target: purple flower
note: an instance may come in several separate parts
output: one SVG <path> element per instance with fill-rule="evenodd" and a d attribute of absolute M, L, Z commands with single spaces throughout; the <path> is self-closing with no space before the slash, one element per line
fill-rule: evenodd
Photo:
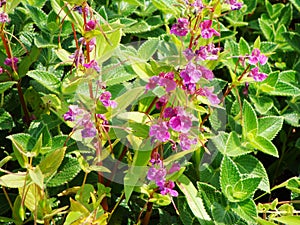
<path fill-rule="evenodd" d="M 89 68 L 91 68 L 95 70 L 99 73 L 100 72 L 100 68 L 97 62 L 98 61 L 92 60 L 88 63 L 83 64 L 84 67 L 88 69 Z"/>
<path fill-rule="evenodd" d="M 102 119 L 102 125 L 103 129 L 107 132 L 109 131 L 109 125 L 108 127 L 109 123 L 108 120 L 107 120 L 105 115 L 103 114 L 96 114 L 96 117 L 100 119 L 101 121 Z"/>
<path fill-rule="evenodd" d="M 0 68 L 0 73 L 1 75 L 4 71 L 4 70 L 1 66 Z"/>
<path fill-rule="evenodd" d="M 262 65 L 266 64 L 266 63 L 268 59 L 265 55 L 261 54 L 260 50 L 256 48 L 252 51 L 251 56 L 249 56 L 249 61 L 248 59 L 249 64 L 254 65 L 255 65 L 259 62 Z"/>
<path fill-rule="evenodd" d="M 169 140 L 170 138 L 170 132 L 169 134 L 167 123 L 162 121 L 155 124 L 150 127 L 149 135 L 153 137 L 162 142 L 165 142 Z"/>
<path fill-rule="evenodd" d="M 77 105 L 71 105 L 69 106 L 69 110 L 68 112 L 64 114 L 64 120 L 67 121 L 74 121 L 76 120 L 76 116 L 82 114 L 83 112 L 82 108 L 81 110 Z"/>
<path fill-rule="evenodd" d="M 215 35 L 216 36 L 220 36 L 220 33 L 215 30 L 215 29 L 211 27 L 212 25 L 212 20 L 207 20 L 203 21 L 200 25 L 201 30 L 201 34 L 204 39 L 208 39 Z"/>
<path fill-rule="evenodd" d="M 188 19 L 184 18 L 179 18 L 177 21 L 177 23 L 173 24 L 170 31 L 171 34 L 174 34 L 178 36 L 186 36 L 188 32 L 188 29 L 189 23 Z"/>
<path fill-rule="evenodd" d="M 81 8 L 83 7 L 81 6 L 76 6 L 75 8 L 74 6 L 74 11 L 76 11 L 80 14 L 84 13 L 83 12 L 84 9 L 85 14 L 88 15 L 89 11 L 88 7 Z"/>
<path fill-rule="evenodd" d="M 199 66 L 197 67 L 201 72 L 203 77 L 208 80 L 212 80 L 214 77 L 214 75 L 212 71 L 203 66 Z"/>
<path fill-rule="evenodd" d="M 158 168 L 158 169 L 153 166 L 148 170 L 147 177 L 147 179 L 151 181 L 155 181 L 155 183 L 159 186 L 163 185 L 165 181 L 165 177 L 167 173 L 166 169 L 164 167 Z"/>
<path fill-rule="evenodd" d="M 250 76 L 253 77 L 254 80 L 257 81 L 262 81 L 266 79 L 267 78 L 267 74 L 263 73 L 260 73 L 258 67 L 254 67 L 256 68 L 251 69 L 249 73 Z"/>
<path fill-rule="evenodd" d="M 93 127 L 89 128 L 83 128 L 85 129 L 81 130 L 81 134 L 83 138 L 95 137 L 97 133 L 97 130 Z"/>
<path fill-rule="evenodd" d="M 6 58 L 4 62 L 4 64 L 15 69 L 16 71 L 18 67 L 17 66 L 18 60 L 19 62 L 18 58 L 14 57 L 12 58 Z"/>
<path fill-rule="evenodd" d="M 82 49 L 77 49 L 73 54 L 69 56 L 70 59 L 74 59 L 74 63 L 77 68 L 79 65 L 83 65 L 85 60 L 85 59 Z"/>
<path fill-rule="evenodd" d="M 1 7 L 6 4 L 6 0 L 0 0 L 0 7 Z"/>
<path fill-rule="evenodd" d="M 168 100 L 166 96 L 163 96 L 160 98 L 159 99 L 156 103 L 156 108 L 159 109 L 163 106 L 166 105 L 167 101 L 168 103 Z"/>
<path fill-rule="evenodd" d="M 205 88 L 200 88 L 200 89 L 196 91 L 196 94 L 203 96 L 206 96 L 207 98 L 211 103 L 211 104 L 216 105 L 220 103 L 221 102 L 217 95 L 213 93 L 214 88 L 212 87 L 203 87 Z"/>
<path fill-rule="evenodd" d="M 3 12 L 1 12 L 0 15 L 0 23 L 6 23 L 10 22 L 10 20 L 7 13 Z"/>
<path fill-rule="evenodd" d="M 171 168 L 169 169 L 168 174 L 171 174 L 180 170 L 181 167 L 179 163 L 177 162 L 178 163 L 173 163 Z"/>
<path fill-rule="evenodd" d="M 190 61 L 194 58 L 195 54 L 192 49 L 188 48 L 184 50 L 183 53 L 187 60 Z"/>
<path fill-rule="evenodd" d="M 179 139 L 180 140 L 179 144 L 183 151 L 184 150 L 188 150 L 192 147 L 190 146 L 193 145 L 197 144 L 197 140 L 196 138 L 190 139 L 187 134 L 182 134 L 184 133 L 180 134 Z"/>
<path fill-rule="evenodd" d="M 183 83 L 186 85 L 190 84 L 194 84 L 198 82 L 200 79 L 202 75 L 201 71 L 198 70 L 196 66 L 191 62 L 189 62 L 186 66 L 186 68 L 180 72 L 180 76 L 183 80 Z"/>
<path fill-rule="evenodd" d="M 174 74 L 175 73 L 171 72 L 166 73 L 162 72 L 158 75 L 160 76 L 154 76 L 150 78 L 148 83 L 145 88 L 146 88 L 146 92 L 153 89 L 158 85 L 164 87 L 165 87 L 166 91 L 169 92 L 170 92 L 176 88 L 176 82 L 172 79 L 174 79 Z"/>
<path fill-rule="evenodd" d="M 160 187 L 161 191 L 159 192 L 163 195 L 165 195 L 169 194 L 173 197 L 177 197 L 178 196 L 178 192 L 175 190 L 172 189 L 175 187 L 175 183 L 172 181 L 168 181 L 166 182 L 165 182 L 163 186 Z"/>
<path fill-rule="evenodd" d="M 160 155 L 157 151 L 153 151 L 151 155 L 150 163 L 153 165 L 156 164 L 160 165 L 162 161 L 161 162 Z"/>
<path fill-rule="evenodd" d="M 218 58 L 218 53 L 219 53 L 221 49 L 217 47 L 212 43 L 209 44 L 205 46 L 201 46 L 198 51 L 197 49 L 195 52 L 196 56 L 196 60 L 203 60 L 201 61 L 208 60 L 217 60 Z"/>
<path fill-rule="evenodd" d="M 166 118 L 170 118 L 176 115 L 176 114 L 175 110 L 171 107 L 169 107 L 165 109 L 164 112 L 164 117 Z"/>
<path fill-rule="evenodd" d="M 92 38 L 88 43 L 89 43 L 89 49 L 90 53 L 95 47 L 96 43 L 96 38 Z M 84 37 L 80 37 L 78 41 L 82 43 L 82 44 L 86 46 L 87 42 Z"/>
<path fill-rule="evenodd" d="M 186 113 L 182 107 L 176 107 L 175 110 L 177 112 L 175 116 L 174 116 L 169 120 L 169 124 L 170 128 L 171 128 L 175 131 L 181 132 L 183 133 L 187 133 L 190 129 L 192 126 L 192 116 L 187 113 Z"/>
<path fill-rule="evenodd" d="M 99 98 L 99 99 L 105 107 L 110 107 L 115 108 L 117 107 L 117 103 L 114 101 L 110 100 L 111 98 L 111 93 L 108 91 L 106 91 L 102 93 L 101 94 Z"/>
<path fill-rule="evenodd" d="M 96 20 L 91 20 L 87 22 L 85 26 L 85 30 L 88 31 L 94 30 L 96 28 L 97 22 Z"/>
<path fill-rule="evenodd" d="M 147 93 L 148 90 L 153 90 L 158 84 L 158 82 L 160 78 L 158 76 L 154 76 L 150 78 L 148 83 L 147 84 L 145 88 Z"/>
<path fill-rule="evenodd" d="M 230 4 L 231 8 L 231 10 L 237 10 L 242 9 L 240 8 L 244 5 L 243 4 L 242 2 L 238 2 L 235 0 L 226 0 L 225 3 Z"/>

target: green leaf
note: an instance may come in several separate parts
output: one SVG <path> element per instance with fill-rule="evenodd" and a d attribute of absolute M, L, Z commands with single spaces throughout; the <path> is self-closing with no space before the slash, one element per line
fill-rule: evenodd
<path fill-rule="evenodd" d="M 27 9 L 29 10 L 30 16 L 39 29 L 43 31 L 47 31 L 46 26 L 47 28 L 47 15 L 40 9 L 34 6 L 30 5 L 26 5 Z"/>
<path fill-rule="evenodd" d="M 259 48 L 262 53 L 266 54 L 273 53 L 277 48 L 278 46 L 279 45 L 273 42 L 268 42 L 264 41 L 260 43 L 260 47 Z"/>
<path fill-rule="evenodd" d="M 268 117 L 259 118 L 258 121 L 258 135 L 262 136 L 270 140 L 274 139 L 277 134 L 281 129 L 283 124 L 283 117 L 273 116 L 266 116 Z"/>
<path fill-rule="evenodd" d="M 300 34 L 297 33 L 292 31 L 289 31 L 282 34 L 282 35 L 285 39 L 287 43 L 293 47 L 297 52 L 300 52 L 300 48 L 298 43 L 300 42 Z"/>
<path fill-rule="evenodd" d="M 255 148 L 258 150 L 263 152 L 264 153 L 271 155 L 275 157 L 278 157 L 278 152 L 276 146 L 268 139 L 262 136 L 259 136 L 259 135 L 254 138 L 250 140 L 250 144 Z"/>
<path fill-rule="evenodd" d="M 42 189 L 43 189 L 44 177 L 42 173 L 42 172 L 38 166 L 37 167 L 33 169 L 29 169 L 29 175 L 32 181 Z"/>
<path fill-rule="evenodd" d="M 255 219 L 257 216 L 257 211 L 255 203 L 252 199 L 249 199 L 242 202 L 234 203 L 231 206 L 232 211 L 235 213 L 248 223 L 252 224 L 255 223 Z"/>
<path fill-rule="evenodd" d="M 234 185 L 233 190 L 232 197 L 234 198 L 229 198 L 229 201 L 234 202 L 238 202 L 246 200 L 252 198 L 255 192 L 256 191 L 261 180 L 261 178 L 259 177 L 251 177 L 243 179 L 240 180 Z"/>
<path fill-rule="evenodd" d="M 274 105 L 274 101 L 269 97 L 265 96 L 250 96 L 251 101 L 254 103 L 254 106 L 256 110 L 259 114 L 265 115 Z"/>
<path fill-rule="evenodd" d="M 187 202 L 190 208 L 193 213 L 197 218 L 199 220 L 200 224 L 209 224 L 211 223 L 211 219 L 209 215 L 207 213 L 204 206 L 203 201 L 197 194 L 197 190 L 189 179 L 189 178 L 184 175 L 180 176 L 176 183 L 180 189 L 184 194 L 187 200 Z"/>
<path fill-rule="evenodd" d="M 171 14 L 175 16 L 179 14 L 180 12 L 178 7 L 176 6 L 175 5 L 175 1 L 171 0 L 153 0 L 152 2 L 155 7 L 160 10 L 167 14 Z"/>
<path fill-rule="evenodd" d="M 274 223 L 263 219 L 259 217 L 257 217 L 256 220 L 257 221 L 259 225 L 278 225 Z"/>
<path fill-rule="evenodd" d="M 59 94 L 60 80 L 53 74 L 45 71 L 37 70 L 32 70 L 27 73 L 28 76 L 34 79 L 39 83 L 52 92 L 56 93 Z"/>
<path fill-rule="evenodd" d="M 276 221 L 280 223 L 291 225 L 299 225 L 300 223 L 300 216 L 296 216 L 297 215 L 293 216 L 284 216 L 273 218 L 271 219 L 275 221 Z"/>
<path fill-rule="evenodd" d="M 0 108 L 0 130 L 10 130 L 15 126 L 12 116 L 6 111 L 2 108 Z"/>
<path fill-rule="evenodd" d="M 47 184 L 48 187 L 55 187 L 60 186 L 71 181 L 71 180 L 75 178 L 75 177 L 81 170 L 80 164 L 78 162 L 76 158 L 73 158 L 69 156 L 66 156 L 63 160 L 63 161 L 57 171 L 58 171 L 50 180 Z"/>
<path fill-rule="evenodd" d="M 212 206 L 212 214 L 215 222 L 219 225 L 237 224 L 238 224 L 238 218 L 235 213 L 234 213 L 230 210 L 229 210 L 217 202 L 214 202 Z"/>
<path fill-rule="evenodd" d="M 246 154 L 252 151 L 247 150 L 247 148 L 243 147 L 238 134 L 234 131 L 230 133 L 227 140 L 225 148 L 225 152 L 220 152 L 223 154 L 227 156 L 231 156 L 233 157 Z"/>
<path fill-rule="evenodd" d="M 250 48 L 250 47 L 247 41 L 246 41 L 242 36 L 239 41 L 239 55 L 249 55 L 251 51 Z"/>
<path fill-rule="evenodd" d="M 220 177 L 220 181 L 221 189 L 224 194 L 228 199 L 232 199 L 233 198 L 232 193 L 234 185 L 241 179 L 241 176 L 238 169 L 236 165 L 229 157 L 225 156 L 224 156 L 222 161 L 220 169 L 221 169 Z"/>
<path fill-rule="evenodd" d="M 247 7 L 246 11 L 242 13 L 246 14 L 250 14 L 256 9 L 257 1 L 258 0 L 243 0 L 244 3 Z"/>
<path fill-rule="evenodd" d="M 26 179 L 26 173 L 24 172 L 18 172 L 20 173 L 15 173 L 4 175 L 0 177 L 0 185 L 11 188 L 16 188 L 23 187 L 25 183 Z"/>
<path fill-rule="evenodd" d="M 262 32 L 268 41 L 273 41 L 274 39 L 274 31 L 272 27 L 268 22 L 263 20 L 264 19 L 258 19 L 260 28 Z"/>
<path fill-rule="evenodd" d="M 49 153 L 46 157 L 42 159 L 39 165 L 40 168 L 45 178 L 47 178 L 51 176 L 56 173 L 57 170 L 61 164 L 61 163 L 63 160 L 66 149 L 66 147 L 64 147 L 59 149 L 58 149 Z"/>
<path fill-rule="evenodd" d="M 109 86 L 122 83 L 128 81 L 137 77 L 137 75 L 132 71 L 127 71 L 125 67 L 118 65 L 109 65 L 109 67 L 107 67 L 103 68 L 103 71 L 106 71 L 102 74 L 102 78 L 105 82 L 107 86 Z"/>
<path fill-rule="evenodd" d="M 138 50 L 138 56 L 143 60 L 147 61 L 154 55 L 158 48 L 159 43 L 159 39 L 155 38 L 151 39 L 149 39 L 140 46 Z"/>
<path fill-rule="evenodd" d="M 133 24 L 134 25 L 124 27 L 123 31 L 125 32 L 123 33 L 136 34 L 146 32 L 151 30 L 151 26 L 149 26 L 144 20 L 138 22 Z"/>
<path fill-rule="evenodd" d="M 249 136 L 249 134 L 256 136 L 257 133 L 258 123 L 257 117 L 255 112 L 250 103 L 245 100 L 244 100 L 242 112 L 243 118 L 243 136 L 245 137 Z"/>
<path fill-rule="evenodd" d="M 270 185 L 267 172 L 262 163 L 252 155 L 244 155 L 234 159 L 234 161 L 240 173 L 245 176 L 254 177 L 260 177 L 261 179 L 258 188 L 266 192 L 270 193 Z"/>
<path fill-rule="evenodd" d="M 298 0 L 290 0 L 290 1 L 299 12 L 300 12 L 300 1 Z"/>
<path fill-rule="evenodd" d="M 32 64 L 37 61 L 38 58 L 40 54 L 40 50 L 37 46 L 33 46 L 30 52 L 23 58 L 18 67 L 18 74 L 21 78 L 25 76 L 29 69 Z"/>
<path fill-rule="evenodd" d="M 138 150 L 140 151 L 135 151 L 132 164 L 130 168 L 126 174 L 124 180 L 124 186 L 126 201 L 128 202 L 131 195 L 136 185 L 137 186 L 142 186 L 143 182 L 141 182 L 145 177 L 148 169 L 147 165 L 150 159 L 152 151 L 146 151 Z"/>
<path fill-rule="evenodd" d="M 18 82 L 12 81 L 7 81 L 5 82 L 1 82 L 0 85 L 0 94 L 4 93 L 6 90 L 10 89 L 13 85 L 17 83 Z"/>

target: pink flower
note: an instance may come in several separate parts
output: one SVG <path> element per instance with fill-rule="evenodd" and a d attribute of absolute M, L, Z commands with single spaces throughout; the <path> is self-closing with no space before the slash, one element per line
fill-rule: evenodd
<path fill-rule="evenodd" d="M 261 54 L 260 50 L 256 48 L 252 50 L 251 56 L 249 56 L 249 61 L 248 59 L 249 64 L 254 65 L 255 65 L 259 62 L 262 65 L 266 64 L 266 63 L 268 59 L 265 55 Z"/>
<path fill-rule="evenodd" d="M 189 23 L 188 19 L 184 18 L 180 18 L 176 21 L 178 22 L 174 24 L 173 25 L 171 28 L 170 33 L 173 34 L 177 35 L 178 36 L 186 36 L 188 32 L 188 29 Z"/>
<path fill-rule="evenodd" d="M 188 150 L 192 147 L 190 146 L 193 145 L 197 144 L 197 140 L 196 138 L 190 139 L 187 134 L 182 134 L 184 133 L 180 134 L 179 139 L 180 140 L 179 144 L 183 151 L 184 150 Z"/>
<path fill-rule="evenodd" d="M 88 31 L 94 30 L 96 28 L 97 22 L 96 20 L 91 20 L 87 22 L 85 26 L 85 30 Z"/>
<path fill-rule="evenodd" d="M 83 64 L 84 67 L 88 69 L 89 68 L 91 68 L 95 70 L 99 73 L 100 72 L 100 68 L 97 62 L 98 61 L 92 60 L 88 63 Z"/>
<path fill-rule="evenodd" d="M 115 108 L 117 107 L 117 103 L 114 101 L 110 100 L 111 98 L 111 93 L 108 91 L 103 92 L 100 96 L 99 99 L 105 107 L 110 107 Z"/>
<path fill-rule="evenodd" d="M 207 98 L 211 103 L 211 104 L 216 105 L 220 103 L 220 101 L 217 95 L 212 93 L 214 89 L 213 87 L 203 87 L 205 88 L 201 88 L 196 91 L 196 94 L 203 96 L 206 96 Z"/>
<path fill-rule="evenodd" d="M 158 122 L 158 123 L 151 126 L 150 128 L 149 135 L 162 142 L 165 142 L 169 140 L 170 138 L 170 134 L 168 130 L 168 127 L 166 122 Z"/>
<path fill-rule="evenodd" d="M 213 36 L 220 36 L 220 33 L 215 30 L 215 29 L 211 27 L 212 25 L 212 20 L 207 20 L 203 21 L 200 25 L 201 30 L 201 34 L 204 39 L 208 39 L 212 37 Z"/>
<path fill-rule="evenodd" d="M 192 126 L 192 115 L 188 114 L 182 107 L 176 107 L 175 109 L 176 115 L 172 117 L 169 121 L 169 127 L 178 132 L 187 133 L 190 129 Z"/>
<path fill-rule="evenodd" d="M 239 10 L 243 5 L 243 3 L 242 2 L 238 2 L 235 0 L 226 0 L 225 2 L 226 4 L 230 4 L 231 8 L 231 10 Z"/>
<path fill-rule="evenodd" d="M 185 85 L 189 84 L 193 84 L 197 83 L 200 79 L 202 75 L 201 71 L 198 70 L 196 66 L 196 65 L 191 62 L 189 62 L 186 66 L 186 68 L 180 72 L 180 76 L 183 80 L 183 82 Z"/>
<path fill-rule="evenodd" d="M 253 77 L 254 80 L 257 81 L 262 81 L 266 79 L 267 78 L 267 74 L 263 73 L 260 73 L 258 67 L 254 67 L 256 68 L 251 69 L 249 73 L 250 76 Z"/>
<path fill-rule="evenodd" d="M 71 105 L 69 106 L 69 110 L 68 112 L 64 114 L 64 120 L 67 121 L 74 121 L 76 120 L 76 116 L 81 115 L 83 112 L 82 108 L 81 110 L 77 105 Z"/>
<path fill-rule="evenodd" d="M 10 22 L 10 20 L 8 16 L 9 15 L 4 12 L 1 12 L 0 15 L 0 23 L 6 23 Z"/>
<path fill-rule="evenodd" d="M 8 66 L 13 68 L 13 67 L 17 70 L 18 67 L 17 66 L 18 60 L 19 62 L 18 58 L 14 57 L 12 58 L 7 58 L 5 59 L 4 64 Z"/>

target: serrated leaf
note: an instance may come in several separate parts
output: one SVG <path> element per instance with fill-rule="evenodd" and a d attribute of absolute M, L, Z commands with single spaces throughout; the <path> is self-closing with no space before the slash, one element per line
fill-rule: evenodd
<path fill-rule="evenodd" d="M 10 130 L 15 126 L 12 116 L 6 111 L 2 108 L 0 108 L 0 130 Z"/>
<path fill-rule="evenodd" d="M 46 29 L 47 21 L 47 17 L 46 13 L 45 13 L 40 9 L 32 5 L 26 5 L 26 6 L 30 13 L 30 16 L 39 29 L 44 31 L 48 30 Z"/>
<path fill-rule="evenodd" d="M 48 187 L 55 187 L 60 186 L 71 181 L 71 180 L 75 178 L 75 177 L 81 170 L 81 168 L 76 158 L 73 158 L 68 156 L 64 158 L 64 159 L 57 171 L 58 171 L 50 180 L 47 184 Z"/>
<path fill-rule="evenodd" d="M 159 39 L 155 38 L 148 40 L 141 45 L 138 50 L 138 56 L 143 60 L 147 61 L 154 55 L 158 48 L 159 43 Z"/>
<path fill-rule="evenodd" d="M 249 55 L 251 51 L 250 48 L 250 47 L 247 41 L 246 41 L 242 36 L 239 41 L 239 55 Z"/>
<path fill-rule="evenodd" d="M 256 114 L 254 110 L 248 101 L 244 100 L 242 112 L 243 118 L 243 136 L 246 137 L 250 134 L 256 136 L 257 132 L 258 124 L 258 122 Z"/>
<path fill-rule="evenodd" d="M 234 185 L 233 190 L 232 197 L 234 198 L 229 198 L 229 201 L 234 202 L 240 202 L 251 198 L 254 194 L 257 189 L 261 179 L 260 177 L 251 177 L 243 179 L 240 180 Z"/>
<path fill-rule="evenodd" d="M 268 113 L 267 112 L 274 106 L 274 103 L 272 99 L 266 96 L 250 96 L 251 101 L 254 103 L 254 106 L 256 110 L 258 113 L 263 115 Z"/>
<path fill-rule="evenodd" d="M 260 43 L 260 48 L 259 48 L 262 53 L 266 54 L 274 52 L 277 48 L 278 46 L 279 45 L 273 42 L 266 42 L 264 41 Z"/>
<path fill-rule="evenodd" d="M 113 85 L 122 83 L 128 81 L 137 77 L 137 75 L 132 72 L 133 73 L 129 73 L 123 66 L 119 66 L 113 65 L 103 69 L 109 71 L 102 74 L 102 78 L 105 82 L 107 86 L 111 86 Z"/>
<path fill-rule="evenodd" d="M 46 157 L 42 159 L 39 165 L 40 168 L 45 178 L 47 178 L 51 176 L 56 173 L 57 170 L 61 164 L 61 163 L 63 160 L 66 149 L 66 147 L 64 147 L 59 149 L 58 149 L 49 153 Z"/>
<path fill-rule="evenodd" d="M 267 172 L 266 171 L 262 163 L 252 155 L 244 155 L 234 159 L 234 161 L 240 173 L 246 176 L 260 177 L 261 179 L 260 183 L 258 187 L 260 189 L 266 192 L 270 193 L 270 185 Z"/>
<path fill-rule="evenodd" d="M 271 155 L 275 157 L 278 157 L 278 151 L 275 145 L 268 139 L 262 136 L 257 135 L 256 137 L 250 140 L 250 144 L 255 148 L 258 150 L 263 152 L 263 153 Z"/>
<path fill-rule="evenodd" d="M 273 41 L 274 39 L 274 32 L 272 26 L 267 22 L 262 19 L 257 20 L 259 21 L 259 25 L 262 32 L 268 41 Z"/>
<path fill-rule="evenodd" d="M 0 185 L 11 188 L 16 188 L 23 187 L 25 183 L 26 177 L 26 173 L 24 172 L 21 172 L 17 173 L 7 174 L 0 177 Z"/>
<path fill-rule="evenodd" d="M 296 112 L 289 112 L 287 113 L 286 113 L 282 115 L 284 118 L 285 122 L 286 122 L 291 125 L 296 127 L 300 127 L 300 113 Z"/>
<path fill-rule="evenodd" d="M 300 216 L 299 216 L 293 215 L 295 216 L 284 216 L 273 218 L 271 219 L 280 223 L 291 225 L 299 225 L 300 223 Z"/>
<path fill-rule="evenodd" d="M 4 93 L 6 90 L 10 89 L 13 85 L 17 83 L 16 81 L 8 81 L 4 82 L 1 82 L 0 85 L 0 94 Z"/>
<path fill-rule="evenodd" d="M 293 84 L 286 82 L 282 81 L 278 81 L 276 85 L 275 86 L 275 90 L 274 90 L 269 93 L 270 95 L 283 96 L 298 96 L 300 95 L 300 91 L 299 87 L 298 87 Z"/>
<path fill-rule="evenodd" d="M 58 94 L 60 92 L 58 92 L 60 85 L 60 80 L 53 74 L 45 71 L 37 70 L 32 70 L 27 73 L 27 75 L 35 80 L 49 90 L 53 92 Z"/>
<path fill-rule="evenodd" d="M 258 121 L 258 135 L 262 136 L 270 140 L 274 139 L 274 138 L 281 129 L 283 124 L 283 118 L 281 117 L 273 116 L 269 116 L 267 117 L 259 118 Z"/>
<path fill-rule="evenodd" d="M 244 3 L 247 7 L 246 11 L 242 13 L 246 14 L 250 14 L 256 9 L 257 1 L 258 0 L 243 0 Z"/>
<path fill-rule="evenodd" d="M 44 177 L 39 167 L 37 165 L 37 167 L 33 169 L 29 169 L 29 175 L 32 181 L 42 189 L 43 189 Z"/>
<path fill-rule="evenodd" d="M 289 32 L 282 33 L 282 35 L 288 44 L 293 47 L 296 51 L 300 52 L 300 48 L 298 43 L 300 42 L 300 34 L 297 33 L 292 31 L 287 31 Z"/>
<path fill-rule="evenodd" d="M 251 151 L 244 147 L 243 147 L 239 137 L 238 138 L 238 134 L 234 131 L 230 133 L 227 140 L 225 148 L 225 152 L 223 152 L 221 153 L 227 156 L 235 157 L 241 155 L 247 154 L 247 153 L 251 152 Z"/>
<path fill-rule="evenodd" d="M 151 30 L 151 26 L 150 26 L 144 21 L 140 21 L 136 23 L 131 26 L 126 27 L 123 29 L 124 33 L 135 34 L 146 32 Z"/>
<path fill-rule="evenodd" d="M 230 210 L 227 210 L 225 207 L 220 204 L 216 202 L 214 202 L 212 208 L 212 213 L 214 220 L 216 223 L 216 224 L 220 225 L 237 224 L 238 219 L 240 219 L 236 216 L 237 215 Z"/>
<path fill-rule="evenodd" d="M 224 156 L 222 161 L 220 169 L 221 169 L 220 178 L 220 183 L 221 189 L 224 194 L 227 198 L 232 198 L 232 191 L 233 187 L 241 178 L 241 176 L 236 165 L 235 164 L 229 157 L 225 156 Z"/>
<path fill-rule="evenodd" d="M 209 215 L 207 213 L 203 204 L 203 200 L 197 195 L 197 190 L 194 186 L 192 182 L 184 175 L 183 175 L 178 178 L 177 182 L 176 182 L 181 191 L 183 192 L 189 206 L 194 215 L 195 216 L 196 216 L 200 223 L 201 224 L 209 224 L 211 223 L 211 219 Z"/>
<path fill-rule="evenodd" d="M 25 188 L 23 187 L 19 188 L 19 193 L 22 197 L 24 192 L 26 195 L 24 203 L 27 208 L 32 212 L 35 212 L 37 208 L 38 202 L 41 200 L 44 193 L 39 187 L 39 186 L 34 183 L 30 183 L 32 184 L 26 186 Z"/>
<path fill-rule="evenodd" d="M 237 202 L 239 203 L 232 204 L 231 208 L 233 212 L 234 212 L 239 216 L 245 221 L 249 224 L 250 223 L 255 223 L 255 219 L 257 216 L 257 211 L 255 203 L 252 199 L 249 199 L 242 202 Z"/>

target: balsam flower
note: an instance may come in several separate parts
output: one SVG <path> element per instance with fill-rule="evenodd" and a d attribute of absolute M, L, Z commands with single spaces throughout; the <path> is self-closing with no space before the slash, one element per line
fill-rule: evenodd
<path fill-rule="evenodd" d="M 250 56 L 249 57 L 249 61 L 248 59 L 249 64 L 254 65 L 255 65 L 259 62 L 262 65 L 266 64 L 267 60 L 268 60 L 267 56 L 266 56 L 263 54 L 261 54 L 260 50 L 256 48 L 252 51 L 252 52 Z"/>
<path fill-rule="evenodd" d="M 267 78 L 267 74 L 259 72 L 259 68 L 258 67 L 254 67 L 256 68 L 251 69 L 249 73 L 250 76 L 253 77 L 254 80 L 257 81 L 262 81 L 266 79 Z"/>
<path fill-rule="evenodd" d="M 201 34 L 204 39 L 208 39 L 214 36 L 220 36 L 220 33 L 215 30 L 215 29 L 211 27 L 212 25 L 212 20 L 206 20 L 200 23 L 201 33 Z"/>
<path fill-rule="evenodd" d="M 184 18 L 179 18 L 177 21 L 177 23 L 173 24 L 170 31 L 171 34 L 174 34 L 178 36 L 186 36 L 189 30 L 188 28 L 189 24 L 189 23 L 188 19 Z"/>
<path fill-rule="evenodd" d="M 3 12 L 1 12 L 0 15 L 0 23 L 9 23 L 10 21 L 10 20 L 7 13 Z"/>
<path fill-rule="evenodd" d="M 93 69 L 99 73 L 100 72 L 100 68 L 97 62 L 98 61 L 92 60 L 88 63 L 83 64 L 84 67 L 88 69 L 89 68 Z"/>
<path fill-rule="evenodd" d="M 115 108 L 117 107 L 117 103 L 114 101 L 109 99 L 111 99 L 111 93 L 108 91 L 106 91 L 102 93 L 101 94 L 99 98 L 99 99 L 105 107 L 110 107 Z"/>
<path fill-rule="evenodd" d="M 149 135 L 159 141 L 164 142 L 168 141 L 170 138 L 170 134 L 168 130 L 169 129 L 166 122 L 165 121 L 161 121 L 156 124 L 152 125 L 150 128 Z"/>
<path fill-rule="evenodd" d="M 214 87 L 203 87 L 205 88 L 201 88 L 196 91 L 196 94 L 207 97 L 207 98 L 210 102 L 212 105 L 216 105 L 220 103 L 221 102 L 217 95 L 213 93 L 214 89 Z"/>
<path fill-rule="evenodd" d="M 230 5 L 231 6 L 231 10 L 237 10 L 241 9 L 241 8 L 243 5 L 243 3 L 241 2 L 236 1 L 238 0 L 226 0 L 225 3 Z"/>
<path fill-rule="evenodd" d="M 161 189 L 160 193 L 163 195 L 165 195 L 169 194 L 173 197 L 177 197 L 178 196 L 178 192 L 175 190 L 173 190 L 175 186 L 175 183 L 172 181 L 166 181 L 163 186 L 160 187 L 160 191 Z"/>
<path fill-rule="evenodd" d="M 70 105 L 69 108 L 68 112 L 64 114 L 64 120 L 67 121 L 75 121 L 77 116 L 82 114 L 83 112 L 82 108 L 81 110 L 77 105 Z"/>
<path fill-rule="evenodd" d="M 183 83 L 186 85 L 190 84 L 194 84 L 198 82 L 200 79 L 202 75 L 201 71 L 198 70 L 196 65 L 194 63 L 190 62 L 185 66 L 187 67 L 180 72 L 180 76 L 183 80 Z"/>
<path fill-rule="evenodd" d="M 221 49 L 217 47 L 212 43 L 209 44 L 205 46 L 201 46 L 198 50 L 195 51 L 196 58 L 195 59 L 196 61 L 201 60 L 201 61 L 208 60 L 217 60 L 218 58 L 218 53 L 219 53 Z"/>
<path fill-rule="evenodd" d="M 179 132 L 186 133 L 189 131 L 192 126 L 192 119 L 193 119 L 192 115 L 188 114 L 182 107 L 176 107 L 175 109 L 176 115 L 173 116 L 169 121 L 169 127 L 175 131 Z"/>

